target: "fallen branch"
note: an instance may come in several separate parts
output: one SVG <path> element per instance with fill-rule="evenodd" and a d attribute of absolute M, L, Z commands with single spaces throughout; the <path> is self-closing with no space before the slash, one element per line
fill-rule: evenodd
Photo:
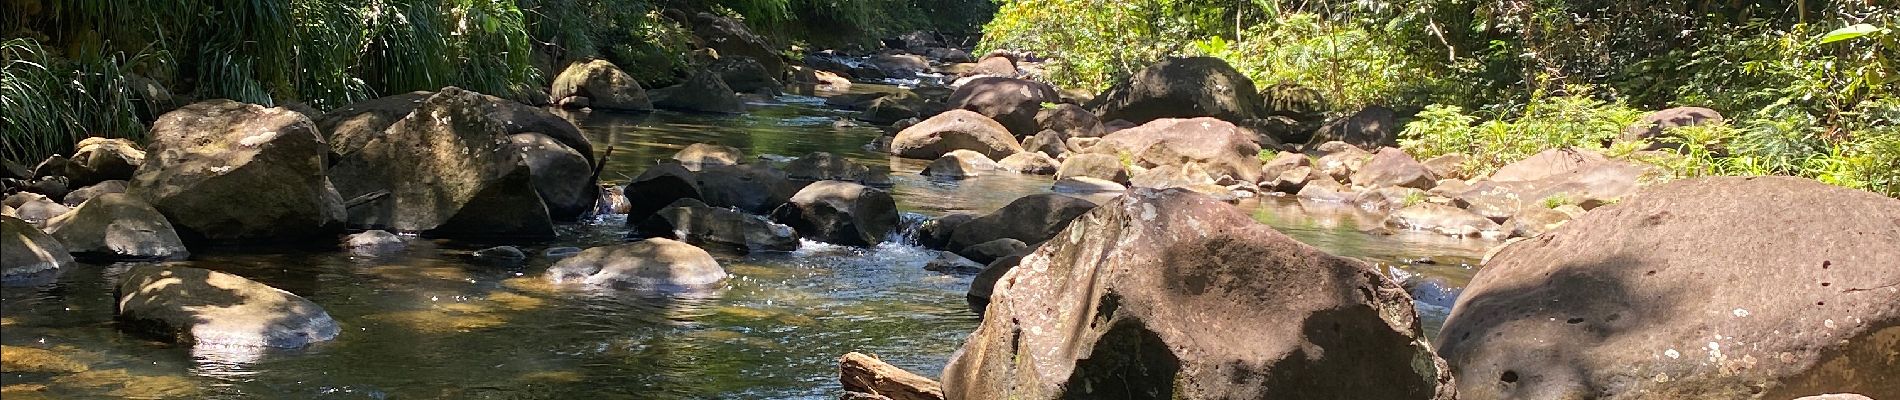
<path fill-rule="evenodd" d="M 874 395 L 894 400 L 944 400 L 940 383 L 901 369 L 884 362 L 872 356 L 857 352 L 853 352 L 840 357 L 840 381 L 846 392 Z"/>

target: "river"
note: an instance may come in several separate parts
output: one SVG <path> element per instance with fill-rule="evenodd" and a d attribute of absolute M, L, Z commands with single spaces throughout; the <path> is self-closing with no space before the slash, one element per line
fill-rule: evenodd
<path fill-rule="evenodd" d="M 65 398 L 112 397 L 405 399 L 420 398 L 518 399 L 525 398 L 686 399 L 837 398 L 836 357 L 852 350 L 875 354 L 898 366 L 933 377 L 978 321 L 963 301 L 970 277 L 925 271 L 933 252 L 897 242 L 855 249 L 810 242 L 797 252 L 749 255 L 714 252 L 733 277 L 719 290 L 690 297 L 647 298 L 551 290 L 538 279 L 551 262 L 535 255 L 518 268 L 470 263 L 471 251 L 498 244 L 514 244 L 533 255 L 550 246 L 594 246 L 620 242 L 626 233 L 623 220 L 612 217 L 561 228 L 558 241 L 543 244 L 489 243 L 416 239 L 406 252 L 369 259 L 335 251 L 271 248 L 193 248 L 194 258 L 184 264 L 236 273 L 301 295 L 324 307 L 345 329 L 337 340 L 294 351 L 254 351 L 167 345 L 114 328 L 113 285 L 130 264 L 80 265 L 63 272 L 54 282 L 0 288 L 0 344 L 50 349 L 86 365 L 87 371 L 67 374 L 6 373 L 4 385 L 45 385 L 44 390 L 6 396 Z M 853 112 L 827 108 L 818 97 L 784 96 L 741 115 L 569 113 L 601 151 L 613 148 L 602 180 L 622 181 L 689 144 L 705 141 L 737 147 L 755 155 L 786 158 L 823 150 L 867 165 L 890 167 L 898 208 L 916 218 L 954 212 L 988 213 L 1023 195 L 1048 191 L 1049 177 L 1005 175 L 941 182 L 916 175 L 926 162 L 897 159 L 862 148 L 881 134 L 876 127 L 834 127 Z M 1331 253 L 1365 259 L 1395 274 L 1433 279 L 1455 289 L 1469 280 L 1479 255 L 1494 242 L 1406 232 L 1391 235 L 1368 233 L 1381 217 L 1346 206 L 1267 197 L 1240 203 L 1263 223 Z M 1419 305 L 1429 335 L 1447 312 L 1438 304 Z M 859 85 L 854 90 L 893 90 L 883 86 Z"/>

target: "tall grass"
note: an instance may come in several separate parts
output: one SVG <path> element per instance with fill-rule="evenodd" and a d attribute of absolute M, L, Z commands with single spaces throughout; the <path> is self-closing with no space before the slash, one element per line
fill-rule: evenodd
<path fill-rule="evenodd" d="M 29 165 L 51 154 L 67 153 L 72 143 L 87 136 L 142 138 L 145 129 L 140 116 L 151 108 L 135 91 L 122 67 L 153 58 L 148 54 L 130 55 L 120 54 L 88 56 L 82 61 L 53 58 L 37 41 L 30 39 L 10 39 L 0 43 L 0 92 L 0 139 L 0 155 Z"/>

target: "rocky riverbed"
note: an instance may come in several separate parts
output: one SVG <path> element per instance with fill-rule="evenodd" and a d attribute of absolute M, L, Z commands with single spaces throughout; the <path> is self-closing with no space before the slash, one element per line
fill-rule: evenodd
<path fill-rule="evenodd" d="M 609 62 L 574 63 L 553 81 L 545 108 L 457 88 L 395 95 L 317 114 L 213 99 L 160 116 L 146 142 L 97 139 L 33 168 L 8 168 L 5 215 L 4 386 L 8 397 L 439 397 L 834 398 L 845 388 L 866 399 L 892 381 L 916 391 L 892 398 L 1252 398 L 1294 393 L 1337 398 L 1538 398 L 1771 395 L 1778 399 L 1835 390 L 1892 393 L 1892 381 L 1856 377 L 1890 371 L 1900 288 L 1893 287 L 1900 209 L 1892 199 L 1791 178 L 1701 179 L 1656 185 L 1644 166 L 1577 149 L 1553 149 L 1479 177 L 1464 173 L 1456 159 L 1417 160 L 1394 148 L 1392 111 L 1374 108 L 1328 122 L 1276 111 L 1247 79 L 1214 58 L 1165 60 L 1099 95 L 1062 93 L 1034 80 L 1033 58 L 1003 53 L 972 57 L 920 38 L 879 54 L 818 53 L 793 66 L 744 45 L 748 32 L 723 32 L 736 38 L 679 86 L 647 89 Z M 738 28 L 702 14 L 711 35 Z M 1829 206 L 1779 213 L 1786 204 Z"/>

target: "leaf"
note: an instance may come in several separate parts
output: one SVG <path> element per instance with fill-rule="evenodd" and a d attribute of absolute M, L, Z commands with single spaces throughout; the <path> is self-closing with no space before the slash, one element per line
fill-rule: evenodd
<path fill-rule="evenodd" d="M 1824 44 L 1853 39 L 1868 35 L 1883 30 L 1870 24 L 1862 23 L 1845 27 L 1831 31 L 1822 36 L 1820 43 Z"/>

